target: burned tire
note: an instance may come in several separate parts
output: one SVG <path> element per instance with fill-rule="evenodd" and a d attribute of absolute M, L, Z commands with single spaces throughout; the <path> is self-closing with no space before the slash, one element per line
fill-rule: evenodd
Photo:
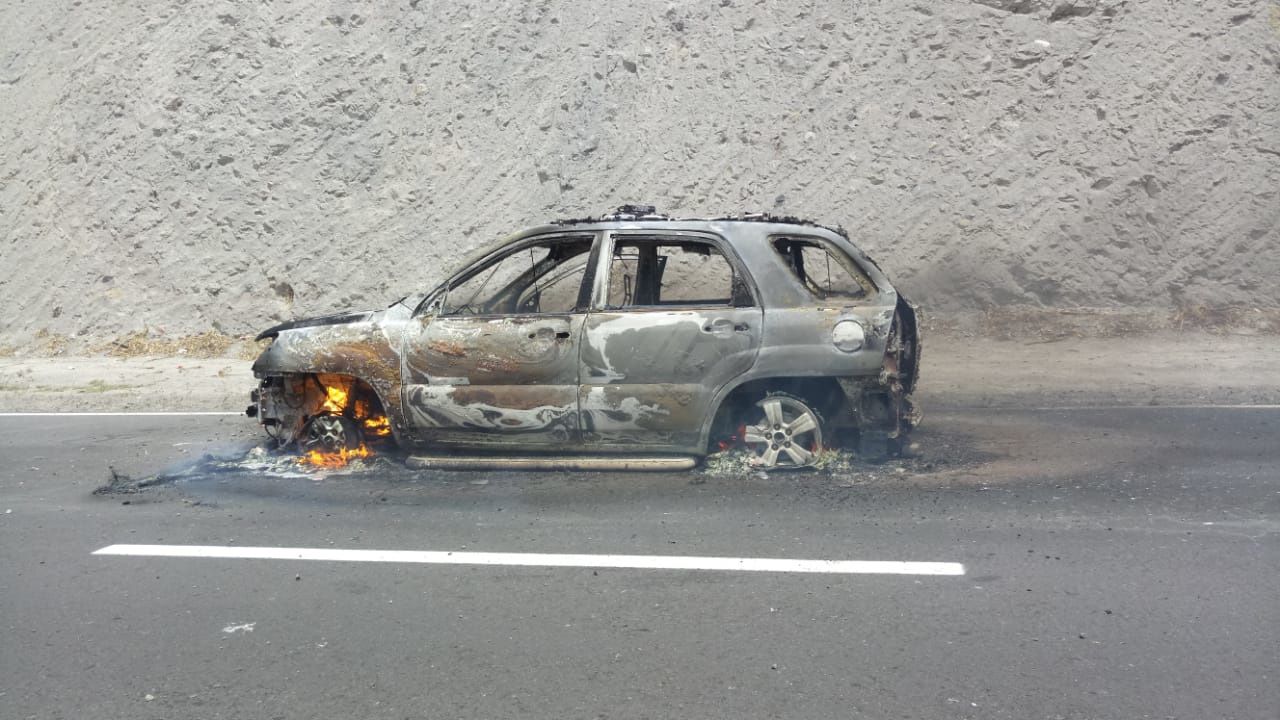
<path fill-rule="evenodd" d="M 785 393 L 775 392 L 767 395 L 755 405 L 755 414 L 749 417 L 743 433 L 743 441 L 752 456 L 752 464 L 767 469 L 801 468 L 813 466 L 824 448 L 823 441 L 824 421 L 820 413 L 800 398 Z"/>
<path fill-rule="evenodd" d="M 344 416 L 326 413 L 314 416 L 305 425 L 298 441 L 299 449 L 304 452 L 317 451 L 323 453 L 336 453 L 345 450 L 353 450 L 361 445 L 362 437 L 359 428 L 353 420 Z"/>

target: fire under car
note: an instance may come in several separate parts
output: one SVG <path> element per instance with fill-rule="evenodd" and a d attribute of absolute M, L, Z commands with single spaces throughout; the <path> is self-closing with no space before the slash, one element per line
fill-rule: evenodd
<path fill-rule="evenodd" d="M 875 457 L 898 451 L 920 417 L 910 401 L 920 362 L 920 340 L 916 310 L 843 231 L 792 218 L 752 215 L 711 219 L 673 219 L 644 206 L 625 206 L 603 217 L 560 221 L 523 230 L 474 255 L 432 291 L 401 299 L 386 309 L 285 322 L 258 335 L 271 341 L 252 366 L 259 383 L 248 411 L 284 449 L 340 454 L 363 451 L 366 442 L 395 442 L 426 466 L 631 467 L 691 467 L 709 453 L 734 446 L 751 452 L 751 462 L 765 468 L 810 466 L 830 447 L 846 446 Z"/>

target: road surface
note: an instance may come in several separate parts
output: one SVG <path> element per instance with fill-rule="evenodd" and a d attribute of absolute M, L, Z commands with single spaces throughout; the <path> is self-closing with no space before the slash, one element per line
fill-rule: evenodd
<path fill-rule="evenodd" d="M 761 476 L 417 473 L 380 469 L 353 475 L 283 477 L 248 471 L 200 473 L 132 493 L 92 494 L 111 474 L 138 479 L 211 452 L 233 457 L 256 437 L 247 419 L 221 416 L 0 417 L 0 717 L 17 718 L 1277 718 L 1280 705 L 1280 408 L 967 409 L 933 411 L 918 435 L 915 459 L 840 472 Z M 305 549 L 308 560 L 93 554 L 115 545 L 207 548 L 232 557 L 245 548 Z M 940 563 L 959 572 L 884 574 L 882 565 L 847 565 L 851 572 L 802 572 L 777 560 Z M 671 567 L 690 557 L 738 561 L 739 569 Z M 635 567 L 610 567 L 616 557 L 648 558 Z M 411 551 L 388 556 L 348 551 Z"/>

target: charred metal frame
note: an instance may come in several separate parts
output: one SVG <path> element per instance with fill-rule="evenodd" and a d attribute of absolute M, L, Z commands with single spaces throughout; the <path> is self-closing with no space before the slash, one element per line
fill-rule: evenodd
<path fill-rule="evenodd" d="M 900 295 L 875 263 L 853 245 L 843 231 L 796 219 L 757 216 L 704 220 L 673 220 L 644 211 L 596 219 L 564 221 L 523 230 L 474 255 L 432 292 L 404 299 L 384 310 L 284 323 L 259 335 L 273 340 L 252 366 L 260 382 L 252 411 L 284 444 L 295 440 L 310 417 L 325 411 L 323 382 L 308 384 L 307 379 L 344 378 L 376 399 L 400 444 L 511 451 L 621 452 L 640 447 L 667 453 L 705 455 L 717 432 L 734 425 L 730 415 L 772 389 L 807 395 L 834 427 L 854 430 L 865 445 L 899 446 L 920 416 L 909 400 L 919 374 L 920 338 L 916 308 Z M 446 292 L 513 250 L 559 237 L 594 237 L 577 306 L 572 312 L 483 316 L 440 314 Z M 606 307 L 614 238 L 680 239 L 712 244 L 725 257 L 744 293 L 727 306 Z M 816 299 L 794 274 L 773 244 L 776 238 L 809 240 L 849 258 L 874 286 L 875 292 L 862 299 Z M 866 336 L 862 346 L 850 353 L 832 345 L 835 327 L 853 321 Z"/>

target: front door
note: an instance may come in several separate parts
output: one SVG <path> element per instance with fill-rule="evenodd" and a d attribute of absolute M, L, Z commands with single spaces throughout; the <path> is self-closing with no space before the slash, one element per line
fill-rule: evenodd
<path fill-rule="evenodd" d="M 581 424 L 584 444 L 591 449 L 616 451 L 638 446 L 677 452 L 699 451 L 700 433 L 718 389 L 751 367 L 760 345 L 762 312 L 729 248 L 713 236 L 691 233 L 652 234 L 618 233 L 611 236 L 606 257 L 599 266 L 604 275 L 598 307 L 586 319 L 581 348 L 580 389 Z"/>
<path fill-rule="evenodd" d="M 586 317 L 583 287 L 595 234 L 567 234 L 539 237 L 502 250 L 456 275 L 432 310 L 415 319 L 406 335 L 404 356 L 405 412 L 415 438 L 430 444 L 551 450 L 577 447 L 580 443 L 577 396 L 579 342 Z"/>

